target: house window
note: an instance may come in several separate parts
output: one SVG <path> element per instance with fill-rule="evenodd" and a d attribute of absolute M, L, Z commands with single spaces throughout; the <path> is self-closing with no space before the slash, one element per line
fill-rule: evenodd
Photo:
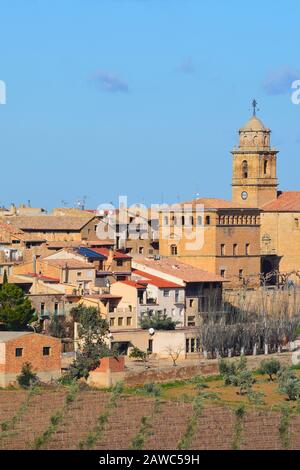
<path fill-rule="evenodd" d="M 16 348 L 15 351 L 15 357 L 22 357 L 23 355 L 23 348 Z"/>
<path fill-rule="evenodd" d="M 221 256 L 224 256 L 225 254 L 225 244 L 221 244 Z"/>
<path fill-rule="evenodd" d="M 171 245 L 171 255 L 177 255 L 177 246 L 175 245 Z"/>
<path fill-rule="evenodd" d="M 40 309 L 41 315 L 44 315 L 45 311 L 45 303 L 41 303 L 40 305 Z"/>
<path fill-rule="evenodd" d="M 48 346 L 44 346 L 43 349 L 43 356 L 49 356 L 50 354 L 50 349 L 52 349 Z"/>
<path fill-rule="evenodd" d="M 186 225 L 185 224 L 185 218 L 183 215 L 181 219 L 182 221 L 182 226 Z"/>
<path fill-rule="evenodd" d="M 175 292 L 175 303 L 178 303 L 179 299 L 179 292 L 177 289 Z"/>
<path fill-rule="evenodd" d="M 202 216 L 198 216 L 197 219 L 197 223 L 198 225 L 202 225 L 203 221 Z"/>
<path fill-rule="evenodd" d="M 169 295 L 170 291 L 168 290 L 164 290 L 163 293 L 164 298 L 165 297 L 169 297 Z"/>
<path fill-rule="evenodd" d="M 165 216 L 164 219 L 164 225 L 168 225 L 168 216 Z"/>
<path fill-rule="evenodd" d="M 236 256 L 237 254 L 237 244 L 233 244 L 233 256 Z"/>
<path fill-rule="evenodd" d="M 77 272 L 77 277 L 81 277 L 82 276 L 82 272 Z"/>
<path fill-rule="evenodd" d="M 118 326 L 122 326 L 123 324 L 123 317 L 119 317 L 118 320 Z"/>
<path fill-rule="evenodd" d="M 194 299 L 189 299 L 189 307 L 193 307 L 194 305 Z"/>
<path fill-rule="evenodd" d="M 244 178 L 248 178 L 248 164 L 246 160 L 245 159 L 242 163 L 242 177 Z"/>
<path fill-rule="evenodd" d="M 299 228 L 299 219 L 297 218 L 294 219 L 295 223 L 295 227 L 298 228 Z"/>
<path fill-rule="evenodd" d="M 190 341 L 187 337 L 186 342 L 186 353 L 189 353 L 190 349 Z"/>
<path fill-rule="evenodd" d="M 225 277 L 225 269 L 221 269 L 220 271 L 220 275 L 223 277 Z"/>
<path fill-rule="evenodd" d="M 246 243 L 245 248 L 245 254 L 248 256 L 250 252 L 250 244 L 248 243 Z"/>
<path fill-rule="evenodd" d="M 153 351 L 153 339 L 149 339 L 148 342 L 148 353 L 150 353 L 150 355 Z"/>
<path fill-rule="evenodd" d="M 115 323 L 115 318 L 110 318 L 110 326 L 114 327 Z"/>
<path fill-rule="evenodd" d="M 0 275 L 4 274 L 3 273 L 3 266 L 0 266 Z"/>
<path fill-rule="evenodd" d="M 54 304 L 54 314 L 57 315 L 59 311 L 59 305 L 56 301 Z"/>
<path fill-rule="evenodd" d="M 208 214 L 205 218 L 206 225 L 210 225 L 210 217 Z"/>
<path fill-rule="evenodd" d="M 123 266 L 123 261 L 121 260 L 117 260 L 117 266 Z"/>
<path fill-rule="evenodd" d="M 194 217 L 192 216 L 190 216 L 189 221 L 191 226 L 195 225 L 194 224 Z"/>
<path fill-rule="evenodd" d="M 138 250 L 139 254 L 143 254 L 144 252 L 144 247 L 139 247 Z"/>
<path fill-rule="evenodd" d="M 191 353 L 194 353 L 195 351 L 195 339 L 193 338 L 191 338 Z"/>
<path fill-rule="evenodd" d="M 126 322 L 127 326 L 131 326 L 132 324 L 132 317 L 127 317 Z"/>
<path fill-rule="evenodd" d="M 239 269 L 239 279 L 242 280 L 243 278 L 243 269 Z"/>

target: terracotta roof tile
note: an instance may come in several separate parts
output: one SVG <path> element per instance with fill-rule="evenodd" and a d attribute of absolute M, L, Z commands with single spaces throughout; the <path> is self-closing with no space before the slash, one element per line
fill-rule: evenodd
<path fill-rule="evenodd" d="M 124 284 L 128 285 L 137 289 L 146 289 L 147 283 L 146 281 L 140 281 L 126 280 L 122 280 L 124 281 L 119 281 L 122 282 Z"/>
<path fill-rule="evenodd" d="M 157 275 L 159 276 L 159 273 L 170 275 L 182 280 L 185 282 L 224 282 L 224 278 L 220 276 L 193 266 L 182 262 L 177 258 L 165 258 L 158 260 L 148 259 L 150 258 L 137 259 L 133 261 L 133 268 L 135 268 L 144 271 L 143 267 L 152 269 L 157 271 Z"/>
<path fill-rule="evenodd" d="M 17 216 L 10 219 L 12 225 L 19 228 L 23 230 L 40 230 L 44 231 L 51 230 L 79 230 L 83 228 L 87 223 L 94 219 L 94 216 L 87 217 L 87 216 L 82 217 L 74 216 L 64 216 L 38 215 L 36 216 Z"/>
<path fill-rule="evenodd" d="M 265 212 L 271 211 L 280 212 L 300 212 L 300 191 L 285 191 L 278 195 L 277 199 L 274 200 L 269 203 L 265 204 L 262 208 Z"/>
<path fill-rule="evenodd" d="M 71 269 L 94 269 L 94 265 L 92 263 L 88 263 L 83 261 L 80 261 L 76 259 L 69 258 L 67 259 L 49 259 L 41 260 L 48 264 L 54 266 L 63 268 L 67 267 Z"/>
<path fill-rule="evenodd" d="M 20 240 L 25 241 L 40 241 L 42 242 L 46 240 L 40 237 L 31 235 L 32 234 L 27 234 L 24 232 L 18 227 L 16 227 L 9 222 L 11 221 L 3 222 L 1 220 L 0 225 L 0 232 L 3 231 L 10 233 L 13 236 Z"/>
<path fill-rule="evenodd" d="M 148 283 L 160 288 L 182 288 L 183 286 L 159 277 L 151 275 L 143 271 L 137 270 L 138 269 L 133 269 L 133 274 L 143 277 Z"/>
<path fill-rule="evenodd" d="M 186 201 L 180 204 L 203 204 L 205 209 L 223 209 L 223 208 L 227 209 L 239 208 L 243 208 L 243 204 L 234 203 L 231 201 L 218 198 L 198 198 L 187 201 Z"/>

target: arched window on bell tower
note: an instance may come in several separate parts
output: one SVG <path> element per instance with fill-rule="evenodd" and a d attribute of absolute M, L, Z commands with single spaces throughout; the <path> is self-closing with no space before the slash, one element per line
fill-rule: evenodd
<path fill-rule="evenodd" d="M 245 159 L 242 163 L 242 177 L 244 178 L 248 178 L 248 163 Z"/>
<path fill-rule="evenodd" d="M 267 173 L 268 167 L 268 161 L 266 160 L 264 160 L 264 175 L 268 174 Z"/>

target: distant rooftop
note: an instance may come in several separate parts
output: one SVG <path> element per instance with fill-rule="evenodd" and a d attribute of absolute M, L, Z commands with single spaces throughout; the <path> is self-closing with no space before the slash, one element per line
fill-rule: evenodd
<path fill-rule="evenodd" d="M 274 200 L 266 204 L 262 207 L 263 211 L 268 212 L 268 211 L 273 212 L 300 212 L 300 191 L 284 191 Z"/>
<path fill-rule="evenodd" d="M 159 273 L 162 273 L 173 276 L 186 282 L 224 282 L 224 278 L 220 276 L 193 266 L 182 262 L 177 258 L 171 258 L 162 258 L 158 260 L 151 259 L 147 258 L 137 259 L 133 261 L 133 268 L 137 269 L 141 271 L 147 271 L 147 267 L 158 272 L 153 275 L 161 276 Z"/>
<path fill-rule="evenodd" d="M 69 216 L 62 216 L 40 215 L 35 216 L 18 216 L 14 217 L 9 220 L 10 224 L 23 230 L 40 230 L 44 231 L 55 230 L 79 230 L 83 228 L 90 220 L 94 219 L 94 216 L 87 217 Z"/>
<path fill-rule="evenodd" d="M 25 335 L 31 334 L 34 332 L 30 331 L 0 331 L 0 343 L 6 342 L 11 340 L 14 339 L 21 337 Z"/>

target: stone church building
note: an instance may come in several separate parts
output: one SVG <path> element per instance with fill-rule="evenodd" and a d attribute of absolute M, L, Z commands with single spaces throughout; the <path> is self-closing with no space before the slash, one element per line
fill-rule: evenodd
<path fill-rule="evenodd" d="M 174 210 L 160 211 L 160 237 L 159 244 L 161 256 L 178 258 L 182 261 L 222 275 L 227 281 L 227 287 L 242 286 L 254 287 L 263 284 L 283 284 L 289 279 L 299 283 L 298 272 L 300 277 L 300 191 L 278 191 L 277 168 L 277 150 L 271 146 L 270 137 L 271 132 L 256 115 L 255 106 L 253 115 L 243 128 L 239 129 L 239 143 L 232 151 L 232 201 L 210 198 L 199 198 L 179 204 Z M 203 243 L 194 246 L 188 241 L 198 230 L 202 233 Z M 202 212 L 198 211 L 202 206 Z"/>

